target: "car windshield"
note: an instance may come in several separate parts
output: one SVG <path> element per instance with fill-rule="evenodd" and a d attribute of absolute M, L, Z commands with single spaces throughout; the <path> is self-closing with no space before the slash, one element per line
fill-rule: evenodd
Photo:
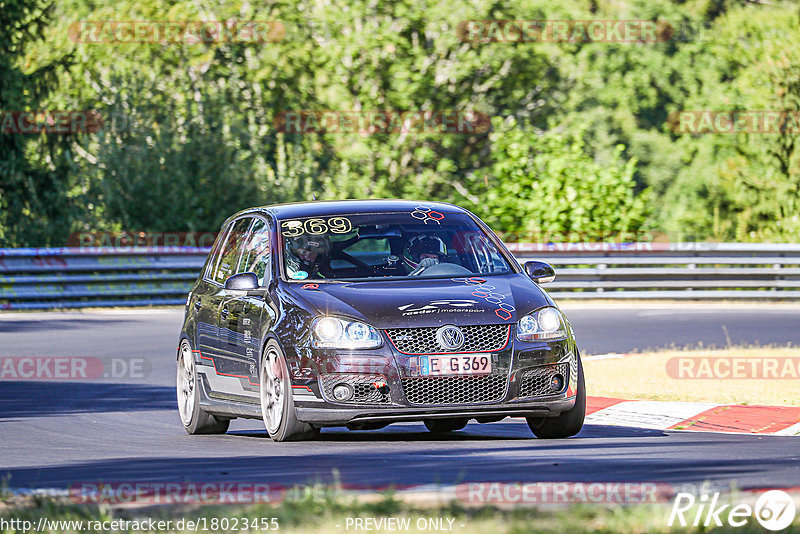
<path fill-rule="evenodd" d="M 508 273 L 510 266 L 479 226 L 467 214 L 438 212 L 421 206 L 412 212 L 398 213 L 376 213 L 300 218 L 280 221 L 285 275 L 289 280 L 356 280 L 407 277 L 456 277 Z"/>

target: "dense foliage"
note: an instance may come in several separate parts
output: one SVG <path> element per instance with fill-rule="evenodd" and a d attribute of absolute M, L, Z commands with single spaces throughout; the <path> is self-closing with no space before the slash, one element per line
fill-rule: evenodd
<path fill-rule="evenodd" d="M 741 0 L 673 0 L 669 2 L 589 0 L 454 1 L 419 0 L 241 1 L 65 0 L 52 6 L 40 0 L 0 0 L 0 111 L 97 110 L 105 122 L 99 131 L 68 134 L 0 134 L 0 246 L 64 244 L 68 233 L 87 230 L 212 231 L 227 215 L 246 206 L 318 198 L 401 197 L 450 201 L 473 210 L 497 230 L 532 240 L 544 234 L 577 235 L 590 240 L 650 229 L 667 232 L 671 238 L 800 241 L 800 176 L 796 134 L 679 134 L 671 128 L 670 115 L 681 110 L 800 110 L 800 12 L 795 4 L 758 3 Z M 275 122 L 281 111 L 340 110 L 452 111 L 493 116 L 491 129 L 472 132 L 316 133 L 281 132 Z M 474 42 L 461 40 L 460 21 L 481 20 L 656 20 L 662 32 L 657 42 Z M 279 21 L 285 32 L 266 42 L 81 42 L 74 29 L 79 21 Z"/>

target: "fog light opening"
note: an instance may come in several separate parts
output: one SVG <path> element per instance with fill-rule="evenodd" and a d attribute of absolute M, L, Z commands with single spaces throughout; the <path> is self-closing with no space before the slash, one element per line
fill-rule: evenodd
<path fill-rule="evenodd" d="M 558 392 L 562 390 L 564 386 L 565 380 L 564 382 L 564 377 L 560 374 L 556 374 L 551 378 L 550 385 L 552 392 Z"/>
<path fill-rule="evenodd" d="M 371 388 L 376 391 L 383 395 L 387 395 L 390 390 L 389 386 L 383 381 L 376 381 L 371 384 Z"/>
<path fill-rule="evenodd" d="M 353 391 L 352 387 L 344 383 L 340 383 L 335 385 L 332 391 L 334 399 L 341 402 L 349 400 L 353 397 Z"/>

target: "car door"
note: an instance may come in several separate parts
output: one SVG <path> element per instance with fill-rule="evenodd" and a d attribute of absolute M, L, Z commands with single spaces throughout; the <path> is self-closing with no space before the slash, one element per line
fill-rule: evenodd
<path fill-rule="evenodd" d="M 241 244 L 253 222 L 253 217 L 243 217 L 230 222 L 216 258 L 208 269 L 203 291 L 196 296 L 198 343 L 200 350 L 199 369 L 206 377 L 209 394 L 228 395 L 242 392 L 235 375 L 240 373 L 241 366 L 235 361 L 229 361 L 220 345 L 220 319 L 225 297 L 224 283 L 235 269 Z"/>
<path fill-rule="evenodd" d="M 249 401 L 258 402 L 259 387 L 258 370 L 262 322 L 261 317 L 265 298 L 261 296 L 248 295 L 240 291 L 226 291 L 224 296 L 220 314 L 219 341 L 220 351 L 231 363 L 236 362 L 236 373 L 240 379 L 241 393 Z M 271 256 L 270 243 L 270 225 L 267 220 L 256 216 L 245 238 L 241 242 L 234 274 L 253 272 L 259 277 L 259 284 L 263 287 L 269 278 Z"/>
<path fill-rule="evenodd" d="M 202 279 L 193 292 L 191 304 L 194 308 L 194 312 L 196 332 L 196 348 L 200 354 L 200 360 L 198 364 L 204 366 L 213 366 L 213 358 L 216 354 L 218 342 L 218 316 L 223 297 L 222 284 L 216 279 L 216 273 L 220 258 L 225 248 L 228 236 L 234 224 L 229 223 L 221 231 L 218 238 L 213 247 L 211 256 L 204 270 Z"/>

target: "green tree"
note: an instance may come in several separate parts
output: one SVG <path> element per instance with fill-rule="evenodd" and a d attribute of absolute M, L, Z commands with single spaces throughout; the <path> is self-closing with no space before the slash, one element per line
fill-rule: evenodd
<path fill-rule="evenodd" d="M 685 0 L 656 3 L 645 0 L 522 0 L 518 2 L 401 0 L 395 2 L 283 0 L 265 3 L 130 0 L 65 0 L 56 4 L 50 26 L 33 11 L 15 8 L 38 3 L 6 2 L 3 16 L 40 21 L 22 49 L 2 53 L 4 109 L 98 109 L 108 123 L 97 135 L 4 138 L 0 190 L 6 243 L 45 244 L 68 230 L 127 229 L 157 230 L 210 229 L 234 210 L 250 205 L 317 198 L 398 197 L 445 200 L 470 206 L 502 232 L 620 233 L 652 227 L 698 239 L 798 239 L 797 136 L 731 135 L 680 136 L 669 129 L 669 113 L 686 109 L 798 109 L 797 7 L 732 0 Z M 278 112 L 303 110 L 457 111 L 516 118 L 490 134 L 283 134 L 272 123 Z M 458 22 L 483 19 L 657 20 L 675 29 L 673 37 L 657 43 L 472 43 L 459 40 Z M 77 43 L 69 39 L 69 26 L 81 20 L 278 20 L 286 27 L 285 39 L 267 43 Z M 34 86 L 34 73 L 58 77 L 59 91 L 44 91 L 38 100 L 20 88 Z M 75 57 L 68 67 L 58 59 Z"/>
<path fill-rule="evenodd" d="M 0 246 L 18 246 L 28 244 L 46 244 L 54 241 L 54 236 L 66 235 L 71 221 L 82 209 L 73 203 L 74 192 L 70 190 L 69 173 L 73 166 L 69 146 L 72 135 L 21 134 L 10 131 L 0 134 Z M 52 4 L 37 0 L 1 0 L 0 5 L 0 113 L 9 114 L 27 111 L 37 111 L 57 85 L 58 74 L 69 61 L 69 56 L 47 61 L 30 70 L 24 68 L 23 61 L 27 48 L 42 38 L 52 12 Z"/>
<path fill-rule="evenodd" d="M 685 164 L 663 195 L 667 209 L 664 227 L 697 235 L 710 235 L 719 239 L 749 241 L 769 240 L 800 241 L 800 125 L 794 123 L 785 133 L 685 134 L 676 141 Z M 717 20 L 702 43 L 686 50 L 687 58 L 708 58 L 701 73 L 703 80 L 683 103 L 683 109 L 722 111 L 772 111 L 800 113 L 800 52 L 796 45 L 800 37 L 800 23 L 796 7 L 758 5 L 731 9 Z"/>
<path fill-rule="evenodd" d="M 539 133 L 530 128 L 518 128 L 513 120 L 507 120 L 503 125 L 498 122 L 493 136 L 493 163 L 475 176 L 477 182 L 484 182 L 483 192 L 474 196 L 472 209 L 494 228 L 510 233 L 509 239 L 528 241 L 541 239 L 559 241 L 565 237 L 581 240 L 600 241 L 612 238 L 630 239 L 633 234 L 647 229 L 647 191 L 637 195 L 633 177 L 636 161 L 632 159 L 625 161 L 620 157 L 624 147 L 618 147 L 616 154 L 608 164 L 599 164 L 585 152 L 581 132 L 565 133 L 553 132 Z"/>

